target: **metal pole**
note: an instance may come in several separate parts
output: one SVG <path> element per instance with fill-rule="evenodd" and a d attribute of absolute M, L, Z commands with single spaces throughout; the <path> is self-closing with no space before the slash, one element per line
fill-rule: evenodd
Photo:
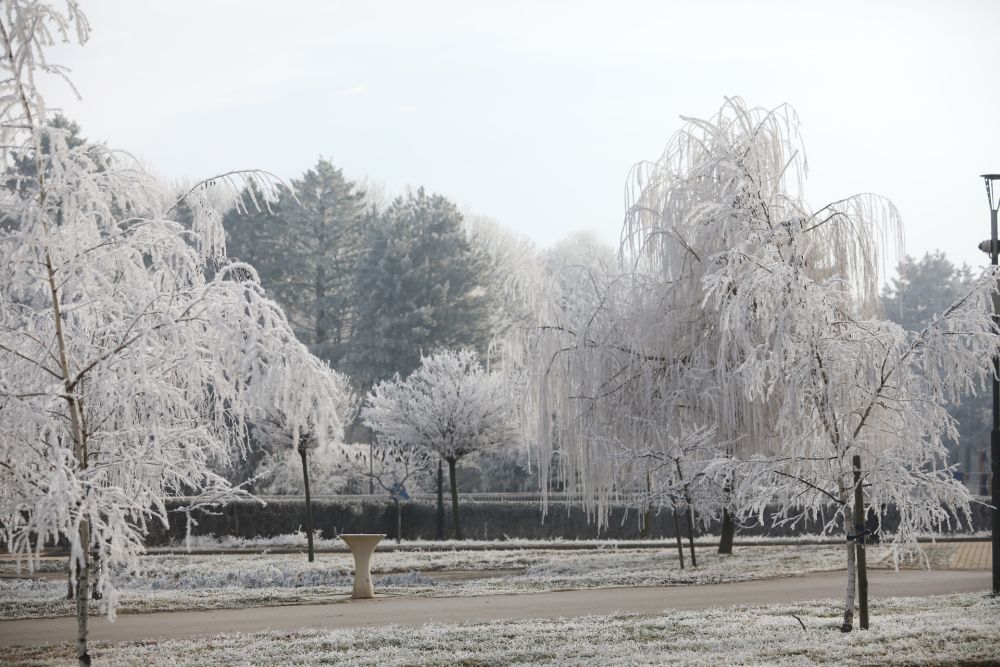
<path fill-rule="evenodd" d="M 992 531 L 991 542 L 992 564 L 992 584 L 991 593 L 994 598 L 1000 596 L 1000 353 L 996 353 L 993 360 L 992 399 L 992 427 L 990 441 L 990 469 L 987 478 L 990 489 L 992 509 Z M 1000 174 L 983 174 L 991 215 L 991 240 L 980 243 L 979 248 L 990 255 L 991 264 L 995 272 L 998 265 L 998 254 L 1000 254 L 1000 241 L 998 241 L 998 212 L 1000 201 L 994 198 L 994 184 L 1000 182 Z M 997 278 L 992 297 L 992 321 L 995 332 L 1000 336 L 1000 278 Z"/>
<path fill-rule="evenodd" d="M 994 375 L 992 383 L 992 424 L 990 453 L 992 474 L 990 482 L 993 508 L 992 513 L 992 593 L 994 597 L 1000 595 L 1000 378 L 1000 356 L 995 355 L 993 360 L 994 368 Z M 998 262 L 998 213 L 991 196 L 990 206 L 991 210 L 991 242 L 990 253 L 992 266 L 996 267 Z M 1000 329 L 1000 304 L 996 291 L 993 297 L 993 321 L 995 328 Z"/>

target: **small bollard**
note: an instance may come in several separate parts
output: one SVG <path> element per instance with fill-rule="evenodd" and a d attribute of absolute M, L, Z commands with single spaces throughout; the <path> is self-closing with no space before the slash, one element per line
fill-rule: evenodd
<path fill-rule="evenodd" d="M 370 573 L 371 558 L 377 544 L 384 538 L 386 534 L 342 534 L 338 536 L 346 543 L 351 550 L 355 564 L 355 571 L 352 599 L 366 599 L 374 597 L 374 592 Z"/>

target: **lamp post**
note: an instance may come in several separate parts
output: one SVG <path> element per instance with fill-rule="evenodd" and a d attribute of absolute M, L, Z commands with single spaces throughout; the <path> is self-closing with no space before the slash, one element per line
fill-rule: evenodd
<path fill-rule="evenodd" d="M 992 501 L 992 596 L 1000 596 L 1000 379 L 1000 357 L 993 356 L 994 374 L 992 385 L 992 427 L 990 443 L 990 467 L 991 477 L 990 481 Z M 1000 181 L 1000 174 L 983 174 L 987 192 L 991 218 L 991 239 L 980 244 L 980 249 L 990 254 L 992 267 L 998 266 L 998 252 L 1000 248 L 998 241 L 998 212 L 1000 201 L 994 197 L 994 185 Z M 993 322 L 995 327 L 1000 329 L 1000 299 L 994 290 L 993 299 Z"/>

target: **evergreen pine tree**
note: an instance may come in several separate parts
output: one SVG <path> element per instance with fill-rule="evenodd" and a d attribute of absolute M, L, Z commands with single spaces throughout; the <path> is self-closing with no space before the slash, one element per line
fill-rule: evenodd
<path fill-rule="evenodd" d="M 256 266 L 266 290 L 282 305 L 300 340 L 307 344 L 312 352 L 338 367 L 351 342 L 353 314 L 356 308 L 354 282 L 357 261 L 363 249 L 364 194 L 327 160 L 322 159 L 299 179 L 291 181 L 296 197 L 286 191 L 272 210 L 248 215 L 229 214 L 225 220 L 230 254 Z"/>
<path fill-rule="evenodd" d="M 970 290 L 974 279 L 970 268 L 966 265 L 956 268 L 941 250 L 937 250 L 932 253 L 926 253 L 919 261 L 908 255 L 901 261 L 897 269 L 898 275 L 884 291 L 882 301 L 887 315 L 891 320 L 912 331 L 919 331 Z"/>
<path fill-rule="evenodd" d="M 473 348 L 483 353 L 489 336 L 488 300 L 484 284 L 485 261 L 482 253 L 475 250 L 467 238 L 462 216 L 455 205 L 441 195 L 429 195 L 421 188 L 395 200 L 370 226 L 366 251 L 359 263 L 355 286 L 360 304 L 356 329 L 359 333 L 349 355 L 347 367 L 358 384 L 363 387 L 396 374 L 407 375 L 419 365 L 422 353 L 426 355 L 444 348 Z"/>

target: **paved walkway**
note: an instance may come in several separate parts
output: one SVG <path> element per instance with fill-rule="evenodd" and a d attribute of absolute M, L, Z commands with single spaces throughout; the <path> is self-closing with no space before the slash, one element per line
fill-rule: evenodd
<path fill-rule="evenodd" d="M 992 544 L 986 541 L 952 544 L 953 555 L 949 564 L 951 568 L 963 570 L 972 569 L 981 569 L 992 570 Z"/>
<path fill-rule="evenodd" d="M 845 583 L 844 572 L 831 572 L 797 577 L 699 586 L 611 588 L 561 591 L 535 594 L 440 598 L 386 598 L 330 604 L 205 611 L 175 612 L 122 615 L 112 624 L 104 617 L 91 617 L 91 639 L 110 641 L 148 640 L 195 637 L 227 632 L 293 631 L 308 628 L 336 628 L 392 625 L 417 625 L 429 622 L 452 623 L 522 618 L 573 617 L 619 613 L 656 613 L 666 609 L 690 610 L 739 604 L 785 603 L 842 596 Z M 987 591 L 990 585 L 989 571 L 881 571 L 869 572 L 871 598 Z M 0 648 L 14 645 L 35 646 L 66 642 L 75 637 L 75 618 L 0 621 Z"/>
<path fill-rule="evenodd" d="M 987 541 L 964 541 L 962 542 L 947 542 L 927 543 L 920 545 L 923 553 L 899 564 L 901 568 L 908 569 L 926 569 L 925 557 L 933 570 L 992 570 L 991 542 Z M 877 546 L 872 549 L 868 565 L 873 568 L 895 568 L 891 553 L 886 549 L 881 549 Z"/>

